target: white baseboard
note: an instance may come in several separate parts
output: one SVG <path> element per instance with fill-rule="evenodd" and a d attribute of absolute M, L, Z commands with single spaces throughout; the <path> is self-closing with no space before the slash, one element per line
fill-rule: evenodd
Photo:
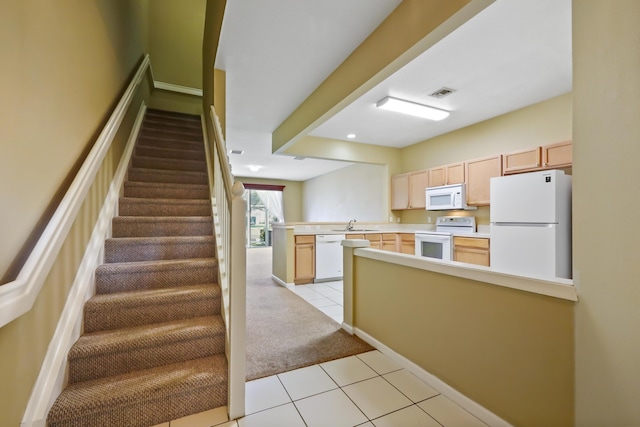
<path fill-rule="evenodd" d="M 393 360 L 399 365 L 413 374 L 428 384 L 443 395 L 451 400 L 476 417 L 492 427 L 513 427 L 513 426 L 476 402 L 456 390 L 437 377 L 422 368 L 413 362 L 401 355 L 397 353 L 367 333 L 357 328 L 354 328 L 354 334 Z"/>
<path fill-rule="evenodd" d="M 121 188 L 124 180 L 135 143 L 147 106 L 143 103 L 140 109 L 117 170 L 111 183 L 110 188 L 84 254 L 49 346 L 20 425 L 22 427 L 45 427 L 47 414 L 66 383 L 67 365 L 67 355 L 71 347 L 80 336 L 82 327 L 82 316 L 84 304 L 89 298 L 95 294 L 95 270 L 104 260 L 104 243 L 111 231 L 111 221 L 116 211 Z"/>
<path fill-rule="evenodd" d="M 276 276 L 274 275 L 271 276 L 271 277 L 273 281 L 274 281 L 278 284 L 290 290 L 296 289 L 295 288 L 295 284 L 293 283 L 289 283 L 285 282 Z"/>
<path fill-rule="evenodd" d="M 354 335 L 354 328 L 350 325 L 344 322 L 341 325 L 342 329 L 344 330 L 351 335 Z"/>

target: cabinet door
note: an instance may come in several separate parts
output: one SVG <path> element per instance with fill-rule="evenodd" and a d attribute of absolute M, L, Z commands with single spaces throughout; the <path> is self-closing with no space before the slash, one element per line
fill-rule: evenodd
<path fill-rule="evenodd" d="M 382 236 L 382 250 L 396 252 L 398 251 L 397 237 L 397 233 L 383 233 Z"/>
<path fill-rule="evenodd" d="M 409 174 L 401 174 L 392 176 L 391 181 L 391 209 L 394 210 L 407 209 L 409 206 Z"/>
<path fill-rule="evenodd" d="M 426 208 L 426 195 L 425 190 L 428 185 L 428 174 L 426 170 L 409 173 L 409 208 L 414 209 L 422 209 Z"/>
<path fill-rule="evenodd" d="M 370 241 L 370 248 L 378 249 L 382 249 L 382 237 L 381 233 L 370 233 L 364 235 L 364 238 Z"/>
<path fill-rule="evenodd" d="M 441 186 L 446 184 L 446 166 L 442 166 L 440 167 L 432 168 L 428 170 L 428 186 L 430 187 Z"/>
<path fill-rule="evenodd" d="M 400 249 L 399 252 L 406 254 L 415 254 L 415 234 L 411 233 L 400 233 L 399 236 Z"/>
<path fill-rule="evenodd" d="M 462 262 L 472 264 L 484 266 L 490 266 L 490 259 L 489 261 L 490 253 L 488 250 L 484 250 L 467 248 L 454 248 L 454 261 Z"/>
<path fill-rule="evenodd" d="M 509 153 L 503 155 L 503 174 L 519 173 L 520 172 L 537 170 L 542 167 L 541 151 L 541 147 L 536 147 L 536 148 L 525 150 Z"/>
<path fill-rule="evenodd" d="M 542 147 L 543 159 L 543 164 L 545 168 L 555 168 L 572 166 L 572 141 L 566 141 L 564 142 L 548 145 Z"/>
<path fill-rule="evenodd" d="M 489 205 L 490 201 L 490 178 L 502 175 L 502 155 L 489 157 L 468 161 L 466 163 L 467 189 L 467 204 L 476 206 L 485 205 Z"/>
<path fill-rule="evenodd" d="M 456 184 L 460 184 L 465 182 L 465 165 L 463 161 L 459 163 L 451 164 L 446 166 L 447 181 L 447 185 Z"/>
<path fill-rule="evenodd" d="M 489 266 L 489 262 L 490 252 L 489 247 L 490 241 L 486 238 L 463 237 L 455 236 L 453 240 L 454 246 L 454 261 L 462 262 L 479 265 Z"/>
<path fill-rule="evenodd" d="M 315 277 L 315 251 L 314 236 L 296 236 L 295 253 L 295 270 L 294 283 L 299 284 L 312 282 Z"/>

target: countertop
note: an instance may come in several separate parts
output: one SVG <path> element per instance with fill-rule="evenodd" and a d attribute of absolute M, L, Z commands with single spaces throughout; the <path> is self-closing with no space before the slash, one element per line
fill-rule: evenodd
<path fill-rule="evenodd" d="M 273 224 L 273 228 L 285 228 L 294 230 L 294 235 L 342 234 L 364 234 L 387 233 L 415 233 L 419 231 L 435 231 L 435 224 L 395 224 L 391 223 L 375 224 L 356 224 L 353 230 L 347 231 L 344 224 L 330 224 L 298 223 L 290 224 Z M 451 233 L 455 236 L 462 236 L 480 238 L 490 238 L 489 225 L 477 225 L 478 231 L 473 233 Z"/>

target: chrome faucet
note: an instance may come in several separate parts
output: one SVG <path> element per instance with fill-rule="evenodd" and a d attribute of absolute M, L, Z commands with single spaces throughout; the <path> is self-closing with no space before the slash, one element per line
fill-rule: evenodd
<path fill-rule="evenodd" d="M 349 221 L 346 229 L 348 230 L 346 231 L 350 231 L 353 230 L 354 226 L 353 223 L 357 222 L 356 221 L 356 219 L 353 219 Z"/>

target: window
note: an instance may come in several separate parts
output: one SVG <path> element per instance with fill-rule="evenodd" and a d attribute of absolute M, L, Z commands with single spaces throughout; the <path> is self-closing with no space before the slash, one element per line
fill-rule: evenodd
<path fill-rule="evenodd" d="M 282 195 L 283 186 L 245 184 L 246 191 L 244 196 L 247 203 L 247 247 L 263 247 L 272 245 L 272 223 L 277 222 L 284 222 L 283 198 Z"/>

